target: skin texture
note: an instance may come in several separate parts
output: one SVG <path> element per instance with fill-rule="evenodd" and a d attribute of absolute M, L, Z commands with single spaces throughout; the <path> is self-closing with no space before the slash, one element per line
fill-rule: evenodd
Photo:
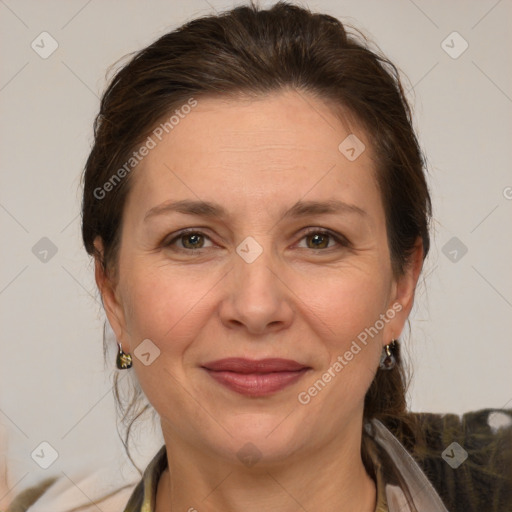
<path fill-rule="evenodd" d="M 353 123 L 338 121 L 327 104 L 304 93 L 285 91 L 254 100 L 204 98 L 144 159 L 133 173 L 133 186 L 125 206 L 116 281 L 107 277 L 96 263 L 96 277 L 109 321 L 125 352 L 133 353 L 142 340 L 150 339 L 161 353 L 148 367 L 133 356 L 133 368 L 145 394 L 160 416 L 170 468 L 160 478 L 156 510 L 241 511 L 349 510 L 374 511 L 376 487 L 364 468 L 360 455 L 363 399 L 378 367 L 383 345 L 400 335 L 413 303 L 414 291 L 423 260 L 419 242 L 406 274 L 397 278 L 392 273 L 382 200 L 375 179 L 375 166 L 368 136 Z M 227 357 L 265 358 L 280 357 L 295 360 L 312 368 L 296 383 L 268 397 L 246 397 L 220 385 L 201 368 L 202 363 Z M 348 350 L 355 338 L 396 304 L 402 308 L 306 406 L 298 402 L 297 394 L 308 389 Z M 229 216 L 225 219 L 170 213 L 143 220 L 147 211 L 166 201 L 184 199 L 213 201 L 227 208 Z M 364 215 L 347 212 L 284 219 L 282 213 L 300 200 L 324 200 L 337 199 L 366 211 Z M 352 132 L 365 143 L 366 149 L 355 161 L 349 161 L 337 147 Z M 250 235 L 264 250 L 254 262 L 248 264 L 235 250 Z M 257 447 L 259 460 L 249 468 L 236 455 L 248 441 Z M 330 230 L 349 240 L 348 247 L 327 236 L 314 243 L 314 233 L 305 234 L 307 227 Z M 183 228 L 196 228 L 206 236 L 194 239 L 186 236 L 165 247 Z"/>

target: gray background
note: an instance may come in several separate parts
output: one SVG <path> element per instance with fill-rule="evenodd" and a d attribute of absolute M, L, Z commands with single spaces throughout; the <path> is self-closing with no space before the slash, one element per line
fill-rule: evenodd
<path fill-rule="evenodd" d="M 26 1 L 0 0 L 0 45 L 1 165 L 0 212 L 2 259 L 0 270 L 1 345 L 0 368 L 0 428 L 9 470 L 7 487 L 14 492 L 50 474 L 73 475 L 82 468 L 110 467 L 119 477 L 134 478 L 116 433 L 111 383 L 115 350 L 104 367 L 102 349 L 103 314 L 94 281 L 92 264 L 81 245 L 79 177 L 92 140 L 92 126 L 108 67 L 125 54 L 140 49 L 165 32 L 197 16 L 232 7 L 234 2 L 209 0 L 165 1 Z M 411 410 L 460 413 L 478 408 L 511 406 L 512 316 L 512 202 L 511 143 L 512 77 L 510 65 L 512 1 L 333 1 L 308 1 L 309 8 L 329 13 L 363 30 L 409 78 L 408 87 L 420 139 L 429 160 L 430 181 L 434 202 L 433 242 L 411 319 L 411 334 L 404 350 L 415 371 L 409 397 Z M 136 431 L 134 455 L 142 468 L 162 443 L 159 431 L 147 428 Z M 37 466 L 29 454 L 43 441 L 49 442 L 60 455 L 46 471 Z M 56 51 L 44 60 L 30 46 L 45 30 L 59 43 Z M 41 261 L 37 243 L 46 236 L 58 250 Z M 468 44 L 467 50 L 455 59 L 445 51 L 460 52 L 464 40 L 449 35 L 456 30 Z"/>

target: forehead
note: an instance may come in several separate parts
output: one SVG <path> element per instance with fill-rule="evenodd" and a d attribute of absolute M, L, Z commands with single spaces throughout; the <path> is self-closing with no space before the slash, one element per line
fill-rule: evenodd
<path fill-rule="evenodd" d="M 305 93 L 293 91 L 282 91 L 255 98 L 239 98 L 235 99 L 208 97 L 197 100 L 197 106 L 188 114 L 179 119 L 173 115 L 176 125 L 165 128 L 165 122 L 170 116 L 163 117 L 161 125 L 166 131 L 163 142 L 180 153 L 188 152 L 188 158 L 205 153 L 213 153 L 222 158 L 223 153 L 229 154 L 230 161 L 236 159 L 236 152 L 241 161 L 246 162 L 252 157 L 252 165 L 257 165 L 260 159 L 253 156 L 259 153 L 261 157 L 278 155 L 285 152 L 291 160 L 294 152 L 301 151 L 304 155 L 308 153 L 322 153 L 326 159 L 338 156 L 338 146 L 349 134 L 357 132 L 361 139 L 366 136 L 348 113 L 336 118 L 335 110 L 332 106 Z"/>
<path fill-rule="evenodd" d="M 307 195 L 307 199 L 333 198 L 338 192 L 362 198 L 366 194 L 369 199 L 375 199 L 376 189 L 372 151 L 366 135 L 352 118 L 339 118 L 330 105 L 304 93 L 288 91 L 254 99 L 198 98 L 196 106 L 176 123 L 169 125 L 160 140 L 153 134 L 155 146 L 137 167 L 132 176 L 132 208 L 141 212 L 170 199 L 227 197 L 233 205 L 238 202 L 246 206 L 249 198 L 257 209 L 257 201 L 294 203 Z M 355 160 L 346 150 L 352 147 L 358 152 L 364 149 Z M 164 116 L 162 126 L 170 116 Z"/>

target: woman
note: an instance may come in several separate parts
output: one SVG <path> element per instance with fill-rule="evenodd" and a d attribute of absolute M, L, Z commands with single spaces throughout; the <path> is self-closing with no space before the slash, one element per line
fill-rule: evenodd
<path fill-rule="evenodd" d="M 505 466 L 510 463 L 511 411 L 477 411 L 463 416 L 408 413 L 406 409 L 404 369 L 401 362 L 399 338 L 412 307 L 416 286 L 429 246 L 430 201 L 422 154 L 411 124 L 411 114 L 395 67 L 332 17 L 280 2 L 267 11 L 253 5 L 192 21 L 145 48 L 119 71 L 103 96 L 95 127 L 95 142 L 84 170 L 83 239 L 87 252 L 95 258 L 95 274 L 107 317 L 120 346 L 116 365 L 121 372 L 134 372 L 143 392 L 159 416 L 165 443 L 130 494 L 125 512 L 182 510 L 215 511 L 305 510 L 398 511 L 511 510 L 511 483 Z M 135 401 L 126 415 L 137 416 Z M 21 510 L 19 499 L 8 510 Z"/>

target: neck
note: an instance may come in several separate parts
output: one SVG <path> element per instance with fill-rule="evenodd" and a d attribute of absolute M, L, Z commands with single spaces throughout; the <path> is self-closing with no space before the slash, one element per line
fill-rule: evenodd
<path fill-rule="evenodd" d="M 321 448 L 315 447 L 311 452 L 280 463 L 267 463 L 262 459 L 250 469 L 220 458 L 205 456 L 204 452 L 186 444 L 182 444 L 164 432 L 169 466 L 160 477 L 156 501 L 156 512 L 166 512 L 179 510 L 205 512 L 223 511 L 232 512 L 243 510 L 247 512 L 265 511 L 294 512 L 298 510 L 333 512 L 342 510 L 362 512 L 374 512 L 376 505 L 376 485 L 367 473 L 360 456 L 361 434 L 352 437 L 337 435 L 332 441 Z"/>

